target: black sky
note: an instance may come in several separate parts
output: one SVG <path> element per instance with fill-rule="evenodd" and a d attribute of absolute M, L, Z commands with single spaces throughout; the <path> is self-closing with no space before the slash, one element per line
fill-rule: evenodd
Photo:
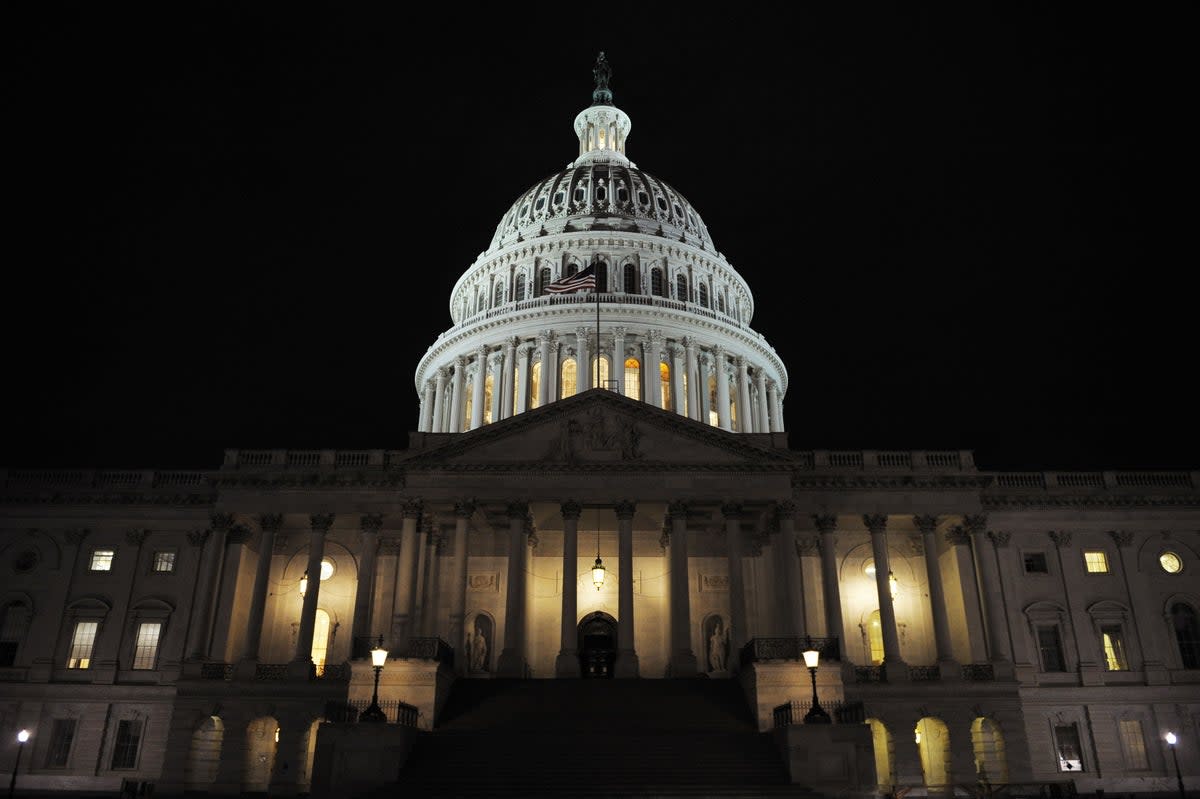
<path fill-rule="evenodd" d="M 448 294 L 520 192 L 573 159 L 573 116 L 589 103 L 595 51 L 609 53 L 616 103 L 633 118 L 629 157 L 680 190 L 702 214 L 715 242 L 756 293 L 755 327 L 773 343 L 790 371 L 785 414 L 794 448 L 973 449 L 982 468 L 1197 468 L 1194 200 L 1196 177 L 1193 68 L 1185 6 L 985 9 L 793 11 L 702 19 L 687 13 L 652 20 L 637 8 L 588 18 L 562 6 L 539 24 L 535 12 L 476 19 L 460 9 L 413 19 L 173 6 L 169 11 L 39 8 L 5 24 L 7 250 L 3 323 L 7 412 L 0 464 L 11 466 L 216 467 L 223 447 L 403 447 L 417 419 L 414 366 L 449 320 Z"/>

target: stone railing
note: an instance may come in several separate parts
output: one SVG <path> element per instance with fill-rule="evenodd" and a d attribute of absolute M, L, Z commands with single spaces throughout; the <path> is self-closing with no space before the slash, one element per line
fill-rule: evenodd
<path fill-rule="evenodd" d="M 855 683 L 868 683 L 883 682 L 883 670 L 881 666 L 854 666 Z"/>
<path fill-rule="evenodd" d="M 861 724 L 866 722 L 866 712 L 864 704 L 860 701 L 835 701 L 821 703 L 821 707 L 827 712 L 834 723 L 843 724 Z M 803 723 L 804 718 L 812 707 L 811 701 L 793 701 L 778 706 L 773 709 L 773 719 L 775 728 L 785 727 L 790 725 Z"/>
<path fill-rule="evenodd" d="M 345 663 L 329 663 L 315 668 L 315 678 L 319 680 L 338 681 L 348 681 L 351 676 L 351 670 L 349 664 Z"/>
<path fill-rule="evenodd" d="M 937 681 L 941 679 L 940 673 L 937 666 L 921 666 L 909 666 L 908 672 L 910 681 L 919 682 Z"/>
<path fill-rule="evenodd" d="M 1122 489 L 1195 489 L 1200 488 L 1200 472 L 1173 471 L 1120 472 L 1110 471 L 1095 472 L 1027 472 L 993 473 L 989 475 L 993 478 L 992 488 L 1031 491 L 1046 491 L 1058 489 L 1099 489 L 1103 490 Z"/>
<path fill-rule="evenodd" d="M 267 664 L 261 663 L 256 665 L 254 676 L 255 681 L 273 682 L 286 680 L 288 676 L 288 664 Z"/>
<path fill-rule="evenodd" d="M 740 663 L 744 666 L 752 662 L 759 662 L 773 660 L 787 660 L 803 662 L 803 652 L 811 648 L 816 648 L 820 652 L 821 662 L 841 660 L 838 637 L 818 638 L 789 636 L 787 637 L 757 637 L 745 643 L 740 653 Z"/>
<path fill-rule="evenodd" d="M 68 488 L 128 490 L 161 488 L 184 489 L 207 489 L 210 484 L 211 473 L 206 471 L 180 470 L 145 470 L 11 469 L 0 472 L 0 484 L 6 488 Z"/>
<path fill-rule="evenodd" d="M 370 468 L 387 468 L 402 455 L 402 451 L 377 449 L 363 450 L 289 450 L 285 449 L 257 450 L 229 449 L 225 453 L 222 469 L 314 469 L 329 470 L 354 470 Z"/>
<path fill-rule="evenodd" d="M 961 666 L 961 674 L 963 679 L 969 681 L 995 681 L 995 673 L 992 664 L 988 663 L 982 664 L 965 664 Z"/>
<path fill-rule="evenodd" d="M 391 653 L 389 657 L 409 658 L 435 660 L 446 666 L 452 666 L 454 654 L 452 648 L 442 639 L 435 637 L 411 637 L 407 642 L 398 652 Z"/>
<path fill-rule="evenodd" d="M 228 681 L 233 678 L 234 670 L 234 665 L 225 663 L 203 663 L 200 667 L 200 678 L 210 680 L 223 680 Z"/>
<path fill-rule="evenodd" d="M 879 451 L 875 450 L 847 451 L 814 450 L 796 452 L 804 467 L 816 470 L 891 471 L 932 471 L 975 472 L 974 454 L 969 450 L 947 451 Z"/>

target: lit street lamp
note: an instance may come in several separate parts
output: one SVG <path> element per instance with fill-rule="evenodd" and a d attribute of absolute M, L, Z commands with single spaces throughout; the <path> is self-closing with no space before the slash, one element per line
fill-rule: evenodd
<path fill-rule="evenodd" d="M 23 729 L 17 733 L 18 748 L 18 752 L 11 777 L 9 791 L 9 799 L 12 799 L 15 793 L 15 786 L 24 746 L 30 737 L 30 731 Z"/>
<path fill-rule="evenodd" d="M 832 722 L 828 713 L 820 706 L 816 686 L 816 677 L 820 654 L 818 650 L 813 647 L 809 638 L 809 648 L 803 654 L 804 661 L 810 672 L 812 683 L 812 706 L 804 718 L 804 724 L 828 724 Z"/>
<path fill-rule="evenodd" d="M 374 671 L 374 687 L 371 705 L 361 714 L 359 721 L 378 723 L 386 721 L 386 715 L 378 705 L 378 689 L 380 674 L 387 659 L 388 651 L 382 647 L 383 641 L 381 634 L 376 647 L 370 652 Z"/>
<path fill-rule="evenodd" d="M 1174 732 L 1168 731 L 1166 734 L 1165 739 L 1171 751 L 1176 773 L 1180 799 L 1186 799 L 1184 784 L 1182 778 L 1176 750 L 1176 746 L 1178 739 Z"/>

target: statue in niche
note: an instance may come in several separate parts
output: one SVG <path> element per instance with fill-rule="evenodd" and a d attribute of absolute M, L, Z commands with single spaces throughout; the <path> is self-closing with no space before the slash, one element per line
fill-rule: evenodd
<path fill-rule="evenodd" d="M 628 460 L 639 459 L 642 455 L 639 448 L 641 433 L 636 423 L 631 419 L 627 419 L 623 422 L 620 436 L 622 459 Z"/>
<path fill-rule="evenodd" d="M 714 615 L 705 620 L 705 641 L 707 642 L 708 672 L 722 672 L 727 670 L 729 653 L 730 637 L 730 630 L 720 615 Z"/>
<path fill-rule="evenodd" d="M 476 616 L 473 626 L 473 630 L 468 632 L 467 649 L 469 657 L 469 670 L 473 672 L 489 672 L 489 654 L 491 650 L 492 628 L 491 619 L 482 614 Z"/>

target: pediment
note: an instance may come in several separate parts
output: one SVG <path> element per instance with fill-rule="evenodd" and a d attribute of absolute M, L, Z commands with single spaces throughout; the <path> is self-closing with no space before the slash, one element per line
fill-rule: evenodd
<path fill-rule="evenodd" d="M 792 467 L 795 461 L 789 450 L 753 442 L 749 437 L 724 431 L 601 389 L 595 389 L 466 433 L 437 436 L 428 447 L 413 454 L 403 465 L 405 469 L 522 466 L 579 467 L 604 466 L 628 468 L 711 467 Z M 760 442 L 767 437 L 753 437 Z"/>

